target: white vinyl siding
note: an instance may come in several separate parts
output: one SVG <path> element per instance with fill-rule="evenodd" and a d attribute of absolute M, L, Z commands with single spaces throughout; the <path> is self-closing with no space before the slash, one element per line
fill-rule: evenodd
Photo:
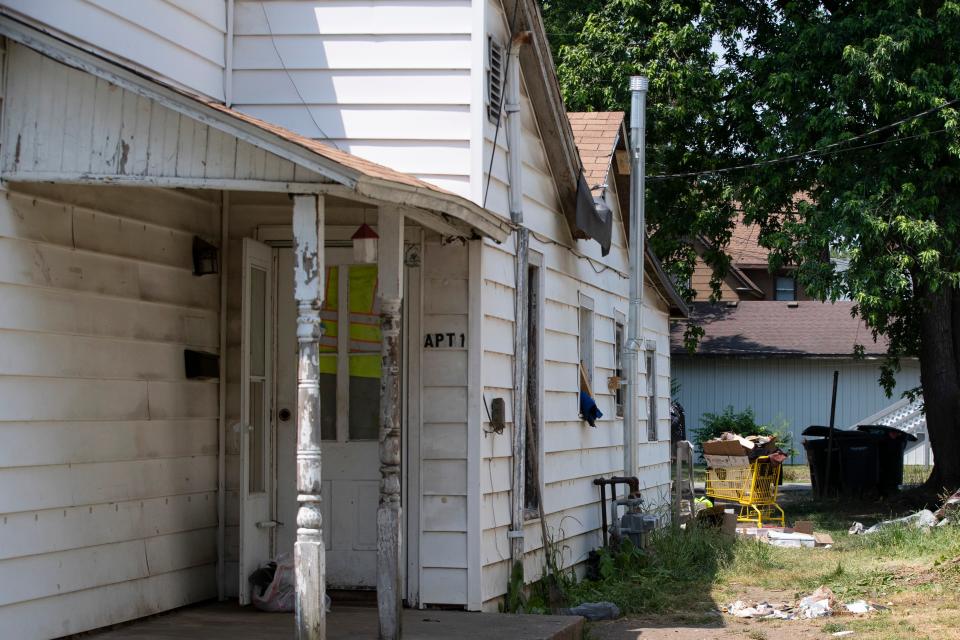
<path fill-rule="evenodd" d="M 6 636 L 26 639 L 60 636 L 147 615 L 215 596 L 218 382 L 186 380 L 183 369 L 183 349 L 218 350 L 218 276 L 193 277 L 190 250 L 194 233 L 213 240 L 219 232 L 217 204 L 193 194 L 150 189 L 12 185 L 0 198 L 0 389 L 0 486 L 18 489 L 0 494 L 0 625 Z"/>
<path fill-rule="evenodd" d="M 149 176 L 148 180 L 183 179 L 198 182 L 204 180 L 262 178 L 273 181 L 320 181 L 320 176 L 297 166 L 293 163 L 176 112 L 158 103 L 79 70 L 68 67 L 21 45 L 12 45 L 8 54 L 8 78 L 4 108 L 4 137 L 1 169 L 7 175 L 28 175 L 54 180 L 65 177 L 89 179 L 97 176 L 131 178 Z"/>
<path fill-rule="evenodd" d="M 315 0 L 278 0 L 270 2 L 239 0 L 236 5 L 233 84 L 235 108 L 313 138 L 324 139 L 342 150 L 417 176 L 461 195 L 469 195 L 471 5 L 469 0 L 429 0 L 370 2 L 355 0 L 334 3 Z"/>
<path fill-rule="evenodd" d="M 687 437 L 692 440 L 706 412 L 720 413 L 729 405 L 739 412 L 749 407 L 755 411 L 758 422 L 779 424 L 786 421 L 798 454 L 792 461 L 796 463 L 805 463 L 801 432 L 809 426 L 829 424 L 833 370 L 839 370 L 836 426 L 846 428 L 894 403 L 905 390 L 919 385 L 919 366 L 916 361 L 904 360 L 897 378 L 898 385 L 891 399 L 887 398 L 877 381 L 879 377 L 879 363 L 874 360 L 855 361 L 851 359 L 836 360 L 789 358 L 716 358 L 676 355 L 673 360 L 674 376 L 680 386 L 678 398 L 685 411 Z"/>
<path fill-rule="evenodd" d="M 617 417 L 614 394 L 608 389 L 608 378 L 616 374 L 615 324 L 628 307 L 628 281 L 612 270 L 603 270 L 573 256 L 567 246 L 625 274 L 630 268 L 616 194 L 612 186 L 605 197 L 615 216 L 611 252 L 604 257 L 595 241 L 571 241 L 530 101 L 521 85 L 523 200 L 524 224 L 537 234 L 530 239 L 530 250 L 543 254 L 544 287 L 543 396 L 543 502 L 548 529 L 563 549 L 562 566 L 577 566 L 601 543 L 599 494 L 593 478 L 623 473 L 623 421 Z M 483 406 L 476 407 L 483 417 L 481 452 L 482 597 L 484 610 L 496 610 L 498 599 L 506 593 L 509 576 L 509 547 L 512 410 L 514 243 L 512 238 L 502 244 L 484 243 L 482 264 L 483 352 L 482 373 L 486 403 L 499 396 L 505 399 L 508 427 L 501 435 L 491 434 Z M 649 285 L 644 291 L 644 339 L 656 343 L 658 377 L 658 433 L 669 437 L 669 332 L 666 305 Z M 578 347 L 580 292 L 593 300 L 594 398 L 604 415 L 593 429 L 579 417 Z M 663 503 L 669 495 L 669 440 L 646 441 L 638 436 L 639 479 L 645 498 L 651 506 Z M 507 157 L 511 147 L 501 126 L 486 207 L 508 217 Z M 544 565 L 539 521 L 533 520 L 525 526 L 525 573 L 527 581 L 539 579 Z M 495 126 L 487 121 L 485 107 L 473 116 L 483 122 L 483 160 L 474 155 L 474 171 L 481 172 L 480 196 L 485 189 Z M 486 33 L 508 43 L 507 20 L 497 2 L 486 2 Z M 646 434 L 645 419 L 637 424 L 638 434 Z M 486 78 L 480 57 L 480 88 Z"/>
<path fill-rule="evenodd" d="M 127 61 L 184 87 L 221 101 L 224 95 L 226 0 L 72 0 L 4 0 L 4 6 L 49 29 L 62 33 L 85 48 L 104 52 L 116 59 Z"/>
<path fill-rule="evenodd" d="M 468 248 L 459 242 L 443 244 L 440 237 L 430 234 L 424 241 L 422 298 L 423 302 L 422 335 L 453 332 L 466 335 L 465 347 L 423 348 L 421 361 L 422 390 L 421 400 L 422 430 L 420 440 L 421 478 L 420 599 L 423 604 L 468 604 L 467 562 L 468 518 L 467 501 L 469 482 L 467 470 L 467 409 L 468 351 L 478 338 L 468 332 L 469 284 Z"/>

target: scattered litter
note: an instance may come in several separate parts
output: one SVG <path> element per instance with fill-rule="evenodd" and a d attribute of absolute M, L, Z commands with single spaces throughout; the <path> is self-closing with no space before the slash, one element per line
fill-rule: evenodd
<path fill-rule="evenodd" d="M 960 489 L 948 497 L 939 510 L 934 515 L 939 520 L 938 525 L 948 521 L 952 518 L 954 522 L 960 514 Z"/>
<path fill-rule="evenodd" d="M 829 534 L 815 532 L 811 533 L 801 532 L 795 528 L 781 527 L 756 527 L 742 526 L 737 528 L 737 535 L 748 538 L 754 538 L 760 542 L 782 547 L 829 548 L 835 543 Z"/>
<path fill-rule="evenodd" d="M 926 528 L 937 526 L 941 520 L 931 511 L 926 508 L 913 514 L 903 517 L 880 522 L 868 528 L 864 529 L 863 524 L 855 521 L 848 530 L 848 535 L 869 534 L 874 533 L 879 530 L 893 526 L 904 526 L 911 525 L 917 528 Z"/>
<path fill-rule="evenodd" d="M 846 611 L 850 613 L 859 614 L 864 614 L 869 612 L 875 610 L 874 606 L 864 600 L 859 600 L 854 602 L 845 604 Z"/>
<path fill-rule="evenodd" d="M 769 618 L 792 619 L 792 612 L 793 607 L 783 604 L 776 606 L 771 605 L 767 602 L 759 602 L 752 606 L 746 605 L 748 604 L 739 600 L 726 607 L 727 612 L 736 617 L 743 618 Z"/>
<path fill-rule="evenodd" d="M 862 600 L 847 603 L 837 608 L 834 592 L 826 586 L 821 586 L 811 594 L 801 599 L 796 606 L 786 603 L 774 604 L 764 601 L 754 603 L 738 600 L 723 608 L 724 612 L 737 618 L 773 618 L 786 620 L 809 619 L 834 615 L 836 612 L 852 614 L 867 614 L 887 607 Z"/>
<path fill-rule="evenodd" d="M 814 618 L 831 615 L 835 598 L 833 592 L 827 587 L 821 586 L 810 595 L 800 600 L 798 608 L 801 618 Z"/>
<path fill-rule="evenodd" d="M 812 521 L 806 520 L 799 520 L 794 522 L 793 529 L 797 532 L 807 534 L 814 534 L 813 528 L 814 526 Z"/>
<path fill-rule="evenodd" d="M 787 547 L 814 547 L 816 541 L 814 536 L 810 534 L 795 532 L 791 533 L 772 530 L 767 534 L 767 541 L 774 546 Z"/>
<path fill-rule="evenodd" d="M 844 637 L 849 636 L 854 634 L 855 632 L 851 630 L 845 630 L 843 631 L 839 631 L 832 634 L 833 637 Z"/>
<path fill-rule="evenodd" d="M 612 620 L 620 617 L 620 610 L 614 603 L 603 601 L 604 602 L 584 603 L 568 609 L 562 609 L 561 613 L 567 615 L 576 615 L 581 616 L 590 621 Z"/>

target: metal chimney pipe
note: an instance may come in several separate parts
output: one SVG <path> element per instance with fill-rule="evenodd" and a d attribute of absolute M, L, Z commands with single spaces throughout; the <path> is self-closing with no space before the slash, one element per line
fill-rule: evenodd
<path fill-rule="evenodd" d="M 630 188 L 629 237 L 630 261 L 629 302 L 627 332 L 622 359 L 626 377 L 624 396 L 624 476 L 635 476 L 638 470 L 637 459 L 639 404 L 639 390 L 638 382 L 642 333 L 642 305 L 645 229 L 645 108 L 649 79 L 643 76 L 631 76 L 630 81 L 631 98 L 630 129 L 630 145 L 631 165 Z"/>

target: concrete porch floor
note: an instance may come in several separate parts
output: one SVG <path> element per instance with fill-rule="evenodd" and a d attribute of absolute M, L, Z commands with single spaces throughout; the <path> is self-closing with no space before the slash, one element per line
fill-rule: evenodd
<path fill-rule="evenodd" d="M 91 640 L 276 640 L 293 638 L 294 622 L 292 614 L 263 613 L 250 607 L 240 607 L 234 603 L 209 603 L 187 607 L 84 637 Z M 403 640 L 582 640 L 583 619 L 575 616 L 554 616 L 472 613 L 468 612 L 404 609 L 403 614 Z M 328 640 L 377 639 L 377 612 L 375 608 L 341 606 L 328 614 Z"/>

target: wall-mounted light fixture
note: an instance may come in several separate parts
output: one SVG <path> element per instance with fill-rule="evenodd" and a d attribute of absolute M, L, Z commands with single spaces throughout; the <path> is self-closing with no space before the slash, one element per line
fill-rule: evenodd
<path fill-rule="evenodd" d="M 379 235 L 369 225 L 364 222 L 352 236 L 353 252 L 355 261 L 362 263 L 373 263 L 377 262 L 377 247 Z"/>
<path fill-rule="evenodd" d="M 192 252 L 194 275 L 199 276 L 211 274 L 217 274 L 219 271 L 219 253 L 217 247 L 197 236 L 194 236 L 193 241 Z"/>

